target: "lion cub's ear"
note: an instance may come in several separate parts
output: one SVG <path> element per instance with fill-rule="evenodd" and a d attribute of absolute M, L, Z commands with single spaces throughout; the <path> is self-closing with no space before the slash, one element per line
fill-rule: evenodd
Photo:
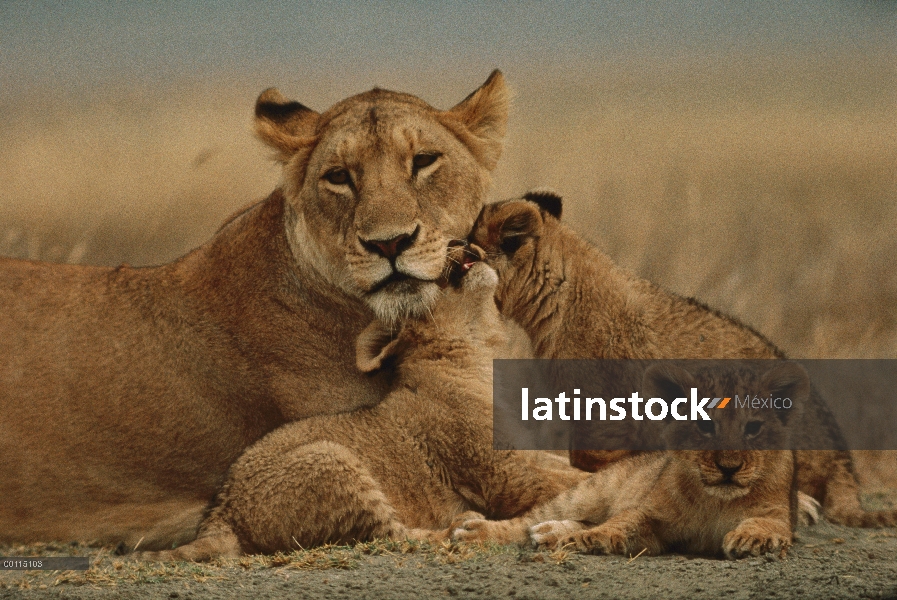
<path fill-rule="evenodd" d="M 513 201 L 500 206 L 491 222 L 495 224 L 494 230 L 490 225 L 490 230 L 494 231 L 498 238 L 495 243 L 502 252 L 509 255 L 514 253 L 529 239 L 540 235 L 544 223 L 538 207 L 531 202 L 521 201 Z"/>
<path fill-rule="evenodd" d="M 669 403 L 678 398 L 687 397 L 691 388 L 697 386 L 694 377 L 686 370 L 676 365 L 660 362 L 652 365 L 645 371 L 643 378 L 642 395 L 646 398 L 662 398 Z"/>
<path fill-rule="evenodd" d="M 450 110 L 441 113 L 450 122 L 443 121 L 474 154 L 480 163 L 490 171 L 494 169 L 501 155 L 503 138 L 505 137 L 510 95 L 503 76 L 499 70 L 494 70 L 483 85 Z M 464 126 L 462 131 L 449 125 L 451 121 L 458 122 Z"/>
<path fill-rule="evenodd" d="M 526 200 L 533 202 L 538 205 L 543 212 L 559 220 L 560 220 L 562 212 L 562 197 L 557 193 L 552 190 L 543 188 L 527 191 L 522 197 Z"/>
<path fill-rule="evenodd" d="M 275 88 L 268 88 L 258 97 L 255 108 L 255 131 L 259 138 L 277 151 L 277 159 L 285 163 L 296 153 L 311 146 L 314 141 L 315 132 L 320 114 L 295 101 L 289 101 Z"/>
<path fill-rule="evenodd" d="M 802 414 L 804 408 L 808 401 L 811 390 L 811 385 L 809 377 L 803 367 L 796 363 L 790 362 L 780 362 L 763 376 L 761 385 L 764 393 L 773 398 L 788 398 L 792 401 L 789 409 L 775 410 L 776 414 L 781 421 L 786 424 L 792 422 Z"/>
<path fill-rule="evenodd" d="M 383 367 L 387 360 L 398 353 L 398 339 L 394 339 L 393 332 L 378 320 L 374 320 L 359 335 L 356 342 L 356 364 L 359 370 L 365 373 L 370 373 Z"/>

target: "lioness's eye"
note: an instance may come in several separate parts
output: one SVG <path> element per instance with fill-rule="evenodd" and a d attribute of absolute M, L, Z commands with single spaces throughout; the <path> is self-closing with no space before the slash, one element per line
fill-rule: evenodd
<path fill-rule="evenodd" d="M 431 165 L 436 161 L 440 154 L 436 153 L 419 153 L 414 156 L 412 160 L 412 167 L 414 172 Z"/>
<path fill-rule="evenodd" d="M 715 432 L 715 425 L 712 421 L 700 420 L 696 422 L 699 430 L 702 434 L 709 435 L 713 435 Z"/>
<path fill-rule="evenodd" d="M 753 436 L 757 435 L 760 431 L 762 427 L 763 423 L 762 421 L 750 421 L 745 424 L 744 430 L 745 436 Z"/>
<path fill-rule="evenodd" d="M 346 185 L 350 183 L 351 179 L 349 172 L 345 169 L 337 168 L 339 169 L 333 169 L 324 174 L 324 179 L 330 183 L 336 185 Z"/>

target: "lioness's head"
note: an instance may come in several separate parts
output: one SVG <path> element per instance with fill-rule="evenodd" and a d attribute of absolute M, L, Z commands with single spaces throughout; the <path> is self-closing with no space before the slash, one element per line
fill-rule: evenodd
<path fill-rule="evenodd" d="M 376 89 L 343 100 L 320 114 L 269 89 L 259 96 L 255 110 L 257 135 L 274 149 L 283 167 L 282 187 L 287 203 L 287 232 L 295 258 L 309 265 L 346 294 L 362 299 L 382 321 L 393 321 L 405 315 L 422 314 L 436 299 L 439 288 L 436 282 L 443 268 L 449 240 L 466 238 L 483 204 L 490 181 L 490 174 L 499 159 L 506 123 L 509 97 L 502 74 L 496 70 L 481 87 L 449 111 L 437 110 L 413 95 Z"/>
<path fill-rule="evenodd" d="M 506 341 L 506 329 L 495 304 L 494 295 L 498 279 L 495 271 L 483 261 L 484 252 L 475 246 L 457 246 L 450 249 L 444 270 L 438 281 L 440 288 L 436 302 L 421 316 L 408 315 L 397 322 L 385 323 L 379 320 L 372 322 L 359 336 L 356 347 L 357 366 L 364 372 L 370 372 L 380 368 L 388 361 L 396 359 L 401 363 L 410 351 L 424 360 L 444 359 L 468 362 L 474 355 L 478 356 L 488 347 L 501 347 Z M 491 369 L 491 361 L 474 359 L 477 368 Z"/>
<path fill-rule="evenodd" d="M 657 397 L 672 402 L 674 398 L 688 398 L 691 388 L 696 388 L 701 396 L 721 398 L 743 393 L 760 398 L 790 398 L 791 409 L 756 408 L 732 405 L 722 409 L 710 409 L 711 420 L 681 421 L 671 420 L 667 423 L 664 435 L 677 460 L 683 463 L 695 481 L 700 483 L 708 494 L 726 499 L 744 496 L 772 470 L 784 467 L 791 463 L 793 454 L 788 450 L 791 430 L 810 394 L 810 382 L 804 369 L 795 363 L 774 361 L 722 361 L 688 371 L 678 366 L 661 363 L 653 365 L 645 371 L 643 392 L 646 398 Z"/>

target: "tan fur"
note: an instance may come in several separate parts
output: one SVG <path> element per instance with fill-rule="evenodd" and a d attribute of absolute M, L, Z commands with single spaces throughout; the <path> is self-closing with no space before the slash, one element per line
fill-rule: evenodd
<path fill-rule="evenodd" d="M 376 538 L 442 539 L 449 537 L 452 524 L 463 511 L 474 510 L 498 518 L 519 515 L 582 480 L 586 474 L 540 453 L 506 452 L 492 450 L 491 360 L 506 348 L 505 328 L 493 299 L 497 277 L 492 269 L 479 262 L 461 280 L 460 289 L 449 288 L 425 318 L 408 318 L 394 337 L 382 323 L 375 323 L 361 334 L 358 345 L 359 365 L 370 371 L 387 362 L 396 363 L 393 390 L 378 406 L 342 415 L 318 417 L 283 426 L 246 451 L 233 466 L 217 502 L 196 541 L 176 550 L 144 554 L 145 558 L 196 560 L 245 552 L 274 552 L 329 543 L 346 543 Z"/>
<path fill-rule="evenodd" d="M 695 421 L 673 422 L 665 426 L 670 444 L 705 450 L 678 450 L 641 454 L 620 460 L 548 503 L 515 520 L 493 522 L 477 519 L 466 521 L 453 537 L 465 541 L 490 539 L 507 543 L 530 543 L 549 548 L 570 547 L 580 551 L 633 556 L 643 551 L 652 555 L 673 551 L 740 558 L 770 552 L 783 554 L 791 544 L 797 503 L 793 451 L 724 450 L 718 448 L 784 441 L 790 434 L 787 422 L 793 415 L 775 415 L 769 410 L 728 410 L 715 413 L 711 433 L 701 431 Z M 806 399 L 810 386 L 805 372 L 792 363 L 776 364 L 765 373 L 719 365 L 692 374 L 677 367 L 654 365 L 645 373 L 644 397 L 665 397 L 657 379 L 683 386 L 697 386 L 702 392 L 723 394 L 731 384 L 760 393 L 787 378 L 793 399 Z M 748 427 L 760 425 L 756 432 Z"/>
<path fill-rule="evenodd" d="M 499 272 L 500 281 L 497 296 L 504 314 L 522 326 L 530 337 L 537 357 L 544 358 L 604 358 L 613 359 L 784 358 L 784 354 L 758 332 L 692 299 L 674 295 L 622 269 L 560 221 L 561 199 L 556 194 L 535 192 L 518 199 L 485 206 L 470 238 L 486 250 L 489 263 Z M 897 511 L 866 511 L 859 505 L 857 484 L 849 453 L 845 451 L 798 451 L 800 490 L 821 501 L 827 517 L 834 522 L 863 527 L 897 524 Z M 796 433 L 798 447 L 846 448 L 841 433 L 829 410 L 814 390 L 806 417 L 808 425 Z M 592 471 L 630 454 L 624 451 L 573 451 L 570 459 L 576 466 Z"/>
<path fill-rule="evenodd" d="M 376 313 L 386 319 L 423 312 L 436 297 L 448 239 L 465 237 L 481 207 L 500 148 L 507 108 L 507 93 L 500 73 L 495 72 L 481 88 L 453 109 L 442 112 L 407 94 L 374 90 L 346 99 L 322 114 L 287 101 L 276 91 L 263 92 L 256 106 L 256 129 L 284 165 L 282 184 L 269 197 L 236 215 L 206 244 L 173 263 L 153 268 L 96 268 L 0 259 L 0 456 L 0 542 L 18 542 L 56 539 L 140 543 L 142 548 L 167 547 L 194 538 L 205 507 L 213 500 L 230 466 L 243 450 L 285 422 L 377 404 L 389 388 L 384 376 L 359 374 L 354 362 L 354 340 Z M 324 178 L 332 169 L 346 169 L 351 185 L 336 186 Z M 419 170 L 413 161 L 421 153 L 437 156 L 433 163 Z M 378 244 L 399 254 L 390 262 Z"/>

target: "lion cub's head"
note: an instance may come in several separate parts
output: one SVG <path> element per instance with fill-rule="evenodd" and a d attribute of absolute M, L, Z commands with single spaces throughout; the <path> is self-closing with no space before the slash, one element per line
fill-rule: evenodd
<path fill-rule="evenodd" d="M 256 103 L 256 130 L 260 138 L 275 150 L 284 167 L 282 185 L 287 204 L 287 234 L 296 260 L 311 266 L 331 284 L 366 303 L 382 321 L 391 322 L 408 315 L 421 315 L 436 300 L 448 242 L 466 238 L 483 204 L 493 170 L 501 153 L 508 106 L 508 95 L 501 72 L 494 71 L 485 84 L 449 111 L 438 110 L 412 95 L 376 89 L 345 99 L 321 114 L 283 97 L 275 88 L 263 92 Z"/>
<path fill-rule="evenodd" d="M 562 244 L 561 236 L 551 234 L 559 229 L 562 210 L 562 197 L 555 193 L 545 190 L 533 190 L 518 198 L 496 202 L 485 206 L 476 221 L 469 239 L 484 249 L 487 255 L 487 261 L 498 273 L 500 282 L 497 296 L 505 306 L 506 315 L 513 316 L 514 308 L 532 298 L 532 291 L 544 285 L 550 275 L 552 257 L 543 252 L 545 241 Z M 576 258 L 576 252 L 571 252 L 572 257 Z"/>
<path fill-rule="evenodd" d="M 374 371 L 391 362 L 405 363 L 409 357 L 426 360 L 448 360 L 472 369 L 491 369 L 491 350 L 504 347 L 506 340 L 506 329 L 494 300 L 495 289 L 498 282 L 496 272 L 483 261 L 485 255 L 481 248 L 464 244 L 449 248 L 448 259 L 437 282 L 440 291 L 437 300 L 422 316 L 409 315 L 397 322 L 373 321 L 359 336 L 356 347 L 357 366 L 364 372 Z"/>
<path fill-rule="evenodd" d="M 732 400 L 724 409 L 708 409 L 712 420 L 682 421 L 671 420 L 666 424 L 664 434 L 667 445 L 695 483 L 700 483 L 708 494 L 725 499 L 736 498 L 747 494 L 772 471 L 782 468 L 791 468 L 793 453 L 788 449 L 791 431 L 809 397 L 810 383 L 806 372 L 796 363 L 773 361 L 719 361 L 689 370 L 670 364 L 654 364 L 645 372 L 643 391 L 646 397 L 657 397 L 671 400 L 678 397 L 688 397 L 691 389 L 696 387 L 701 397 L 720 398 L 746 394 L 760 398 L 789 398 L 791 409 L 737 407 Z"/>

